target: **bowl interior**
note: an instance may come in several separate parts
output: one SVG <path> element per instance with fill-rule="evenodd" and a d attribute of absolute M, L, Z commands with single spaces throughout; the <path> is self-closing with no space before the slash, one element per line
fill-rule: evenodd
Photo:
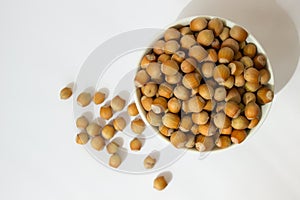
<path fill-rule="evenodd" d="M 195 18 L 198 17 L 204 17 L 208 19 L 217 18 L 221 19 L 225 24 L 226 26 L 230 28 L 236 25 L 243 27 L 248 33 L 248 36 L 246 41 L 249 43 L 249 42 L 254 43 L 257 47 L 257 52 L 265 55 L 267 59 L 267 63 L 266 67 L 269 71 L 271 75 L 271 77 L 269 81 L 268 86 L 269 87 L 274 91 L 274 77 L 270 61 L 266 52 L 263 48 L 260 42 L 257 41 L 253 34 L 246 28 L 239 24 L 234 23 L 230 20 L 216 16 L 199 15 L 181 19 L 173 23 L 166 27 L 166 29 L 171 27 L 178 28 L 189 25 L 190 21 Z M 159 132 L 158 128 L 151 125 L 147 120 L 146 116 L 146 112 L 142 106 L 140 101 L 141 97 L 141 93 L 139 88 L 136 88 L 136 92 L 134 97 L 135 99 L 136 105 L 141 117 L 145 123 L 149 126 L 158 134 L 159 134 L 162 139 L 167 142 L 171 142 L 166 137 L 159 133 Z M 245 140 L 243 143 L 245 142 L 256 133 L 263 123 L 268 115 L 269 112 L 272 104 L 272 102 L 266 104 L 261 106 L 261 118 L 257 126 L 250 130 Z M 227 148 L 223 149 L 217 148 L 212 149 L 211 151 L 216 152 L 216 151 L 229 149 L 234 147 L 238 145 L 234 144 L 233 144 Z M 160 33 L 153 41 L 149 46 L 152 47 L 155 41 L 156 41 L 162 38 L 164 33 Z M 148 48 L 143 55 L 145 55 L 150 52 L 153 48 Z M 199 152 L 195 149 L 194 148 L 190 149 L 187 149 L 195 152 Z M 140 60 L 138 64 L 137 71 L 140 69 L 139 65 L 141 60 Z"/>

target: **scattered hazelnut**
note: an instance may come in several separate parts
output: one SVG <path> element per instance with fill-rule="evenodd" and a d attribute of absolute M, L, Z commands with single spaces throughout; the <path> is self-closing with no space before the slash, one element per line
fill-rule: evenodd
<path fill-rule="evenodd" d="M 139 151 L 141 149 L 142 145 L 141 141 L 137 138 L 134 138 L 130 143 L 130 149 L 133 151 Z"/>
<path fill-rule="evenodd" d="M 85 129 L 88 125 L 89 123 L 87 119 L 85 118 L 87 117 L 82 116 L 78 118 L 77 117 L 76 123 L 76 127 L 81 129 Z"/>
<path fill-rule="evenodd" d="M 100 92 L 96 92 L 94 95 L 93 100 L 96 105 L 98 105 L 104 102 L 104 101 L 106 97 L 105 98 L 105 93 Z"/>
<path fill-rule="evenodd" d="M 113 154 L 117 153 L 117 152 L 119 148 L 119 145 L 115 142 L 114 141 L 110 142 L 110 143 L 106 145 L 106 149 L 109 154 Z"/>
<path fill-rule="evenodd" d="M 77 133 L 76 139 L 76 143 L 82 145 L 86 144 L 89 140 L 89 135 L 86 133 L 82 132 L 78 134 Z"/>
<path fill-rule="evenodd" d="M 114 168 L 118 168 L 120 165 L 122 161 L 121 156 L 120 158 L 119 154 L 116 153 L 112 155 L 111 156 L 109 160 L 109 165 Z"/>
<path fill-rule="evenodd" d="M 161 191 L 161 190 L 165 189 L 165 188 L 168 184 L 164 177 L 162 176 L 160 176 L 156 178 L 155 179 L 153 183 L 153 187 L 157 190 Z"/>
<path fill-rule="evenodd" d="M 85 107 L 90 104 L 91 100 L 91 96 L 90 94 L 86 92 L 82 92 L 77 98 L 77 101 L 78 105 L 83 106 L 81 107 Z"/>
<path fill-rule="evenodd" d="M 143 120 L 141 119 L 134 119 L 131 123 L 131 129 L 134 133 L 139 134 L 140 134 L 145 130 L 146 126 Z"/>
<path fill-rule="evenodd" d="M 156 162 L 156 159 L 151 157 L 149 154 L 144 160 L 144 165 L 145 169 L 152 169 L 154 166 Z"/>
<path fill-rule="evenodd" d="M 105 143 L 104 139 L 100 136 L 95 136 L 97 137 L 93 137 L 91 140 L 91 145 L 95 150 L 100 151 L 104 148 L 105 144 Z"/>
<path fill-rule="evenodd" d="M 125 106 L 126 101 L 119 96 L 118 95 L 116 96 L 112 99 L 110 104 L 113 111 L 115 111 L 115 112 L 123 110 L 123 109 Z"/>
<path fill-rule="evenodd" d="M 89 135 L 94 137 L 95 136 L 99 135 L 100 133 L 101 126 L 95 123 L 90 123 L 86 128 L 86 130 Z"/>
<path fill-rule="evenodd" d="M 113 115 L 113 111 L 110 105 L 105 105 L 101 107 L 100 110 L 100 117 L 106 120 L 109 120 Z"/>
<path fill-rule="evenodd" d="M 119 131 L 123 131 L 126 126 L 126 122 L 124 118 L 122 117 L 118 117 L 113 120 L 113 125 L 115 129 L 115 130 Z"/>
<path fill-rule="evenodd" d="M 127 109 L 128 115 L 133 116 L 135 116 L 139 114 L 139 112 L 138 111 L 135 103 L 130 103 L 132 104 L 128 105 Z"/>
<path fill-rule="evenodd" d="M 105 125 L 102 130 L 102 134 L 103 138 L 108 140 L 112 138 L 115 134 L 115 130 L 113 126 L 108 124 L 109 125 Z"/>
<path fill-rule="evenodd" d="M 72 95 L 72 89 L 68 87 L 63 88 L 60 92 L 60 98 L 64 100 L 70 98 Z"/>

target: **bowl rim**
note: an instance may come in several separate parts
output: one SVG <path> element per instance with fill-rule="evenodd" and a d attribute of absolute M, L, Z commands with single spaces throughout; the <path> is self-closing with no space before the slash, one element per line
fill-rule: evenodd
<path fill-rule="evenodd" d="M 274 91 L 275 88 L 274 83 L 274 75 L 271 63 L 267 53 L 260 42 L 256 38 L 248 29 L 241 25 L 229 19 L 217 16 L 211 15 L 196 15 L 177 20 L 163 28 L 163 31 L 167 30 L 168 28 L 186 26 L 194 19 L 199 17 L 203 17 L 209 19 L 217 18 L 222 20 L 226 26 L 231 28 L 236 25 L 241 27 L 248 32 L 248 36 L 246 40 L 247 42 L 251 42 L 255 44 L 257 48 L 257 52 L 263 54 L 267 59 L 267 63 L 266 68 L 269 70 L 271 77 L 268 83 L 268 87 Z M 158 128 L 151 125 L 148 121 L 146 117 L 146 112 L 143 108 L 141 104 L 140 98 L 141 94 L 139 88 L 134 85 L 135 89 L 134 99 L 141 118 L 145 122 L 147 126 L 151 127 L 151 129 L 157 133 L 162 140 L 171 144 L 169 139 L 164 136 L 160 134 Z M 259 122 L 253 129 L 249 130 L 246 139 L 240 144 L 243 144 L 251 139 L 255 133 L 257 133 L 269 114 L 273 103 L 273 101 L 261 106 L 261 118 Z M 236 147 L 241 145 L 231 143 L 229 147 L 223 149 L 215 147 L 208 151 L 201 152 L 193 148 L 182 148 L 189 152 L 205 153 L 220 152 L 224 152 L 224 150 L 229 150 Z M 149 43 L 149 48 L 145 49 L 143 54 L 137 65 L 136 73 L 140 70 L 140 63 L 143 56 L 147 54 L 152 48 L 151 48 L 155 42 L 163 37 L 164 32 L 156 34 L 158 35 L 153 39 L 151 43 Z"/>

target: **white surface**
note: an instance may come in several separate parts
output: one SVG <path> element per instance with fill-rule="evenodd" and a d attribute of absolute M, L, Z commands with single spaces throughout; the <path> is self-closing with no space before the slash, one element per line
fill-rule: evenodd
<path fill-rule="evenodd" d="M 141 1 L 82 1 L 58 0 L 48 1 L 14 1 L 2 0 L 0 4 L 0 87 L 2 93 L 0 103 L 1 138 L 0 143 L 0 199 L 42 199 L 46 200 L 79 199 L 184 199 L 300 199 L 300 171 L 298 122 L 300 117 L 299 66 L 290 82 L 276 96 L 269 116 L 258 133 L 243 145 L 237 148 L 209 156 L 203 160 L 199 160 L 196 154 L 188 154 L 166 170 L 172 172 L 173 178 L 166 190 L 159 192 L 152 189 L 152 182 L 157 173 L 145 175 L 132 175 L 116 173 L 100 165 L 81 147 L 74 143 L 74 137 L 77 131 L 74 124 L 71 100 L 63 102 L 58 99 L 59 90 L 67 84 L 74 81 L 82 63 L 93 49 L 113 35 L 133 29 L 149 27 L 161 28 L 175 20 L 182 8 L 187 4 L 189 0 Z M 299 4 L 297 0 L 279 1 L 293 18 L 299 32 L 300 24 Z"/>

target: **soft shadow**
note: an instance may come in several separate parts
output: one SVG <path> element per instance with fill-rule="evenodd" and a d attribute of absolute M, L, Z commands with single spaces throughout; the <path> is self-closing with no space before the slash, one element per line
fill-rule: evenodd
<path fill-rule="evenodd" d="M 199 15 L 208 15 L 226 18 L 243 26 L 248 29 L 261 44 L 267 53 L 271 63 L 273 70 L 275 82 L 275 93 L 278 93 L 289 81 L 293 75 L 297 67 L 300 51 L 299 39 L 297 30 L 292 20 L 284 9 L 277 4 L 275 0 L 266 0 L 262 1 L 256 0 L 249 1 L 227 0 L 228 1 L 220 0 L 204 0 L 200 1 L 196 0 L 192 0 L 181 12 L 177 18 L 180 19 L 187 17 Z"/>

